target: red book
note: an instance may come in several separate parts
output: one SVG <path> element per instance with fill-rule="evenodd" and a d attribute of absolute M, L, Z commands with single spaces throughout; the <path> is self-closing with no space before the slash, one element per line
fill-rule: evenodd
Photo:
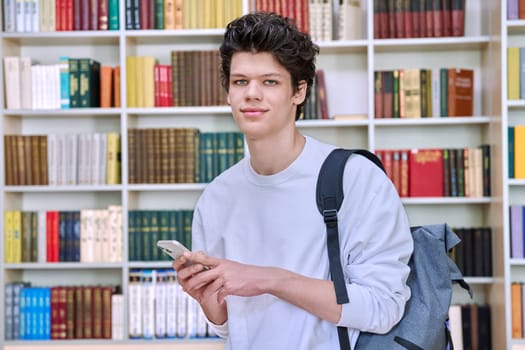
<path fill-rule="evenodd" d="M 411 9 L 411 1 L 413 0 L 403 0 L 403 8 L 402 12 L 403 12 L 402 19 L 404 27 L 404 36 L 401 36 L 407 38 L 411 38 L 415 37 L 413 13 Z"/>
<path fill-rule="evenodd" d="M 157 62 L 154 66 L 154 99 L 155 107 L 158 107 L 163 106 L 162 103 L 162 90 L 161 65 Z"/>
<path fill-rule="evenodd" d="M 72 31 L 74 26 L 73 21 L 73 15 L 74 17 L 73 10 L 73 0 L 62 0 L 64 3 L 64 15 L 63 20 L 64 18 L 63 26 L 63 30 L 68 31 Z"/>
<path fill-rule="evenodd" d="M 402 197 L 409 197 L 410 193 L 409 192 L 409 177 L 410 179 L 409 170 L 409 166 L 410 150 L 401 150 L 400 153 L 400 190 L 399 195 Z"/>
<path fill-rule="evenodd" d="M 52 211 L 47 211 L 46 214 L 46 258 L 47 262 L 59 262 L 59 212 L 54 210 Z"/>
<path fill-rule="evenodd" d="M 405 37 L 405 33 L 404 18 L 403 14 L 404 12 L 403 0 L 394 0 L 393 14 L 395 26 L 395 37 L 397 38 L 401 38 Z"/>
<path fill-rule="evenodd" d="M 98 0 L 98 30 L 108 30 L 109 13 L 108 12 L 108 0 Z"/>
<path fill-rule="evenodd" d="M 425 0 L 425 9 L 424 13 L 425 19 L 421 22 L 425 25 L 422 26 L 425 33 L 424 36 L 427 37 L 433 37 L 434 35 L 434 25 L 433 0 Z"/>
<path fill-rule="evenodd" d="M 412 149 L 409 159 L 409 192 L 411 197 L 443 197 L 443 158 L 441 149 Z"/>
<path fill-rule="evenodd" d="M 382 115 L 386 118 L 393 118 L 394 93 L 393 95 L 394 85 L 394 76 L 393 71 L 383 71 L 383 111 Z"/>
<path fill-rule="evenodd" d="M 452 0 L 451 9 L 451 26 L 452 36 L 464 36 L 465 0 Z"/>
<path fill-rule="evenodd" d="M 401 151 L 399 150 L 393 150 L 392 153 L 392 174 L 391 178 L 394 185 L 399 195 L 401 194 Z"/>
<path fill-rule="evenodd" d="M 375 71 L 374 74 L 374 118 L 382 118 L 384 117 L 383 113 L 384 109 L 383 104 L 384 97 L 383 72 L 381 71 Z"/>
<path fill-rule="evenodd" d="M 381 28 L 383 27 L 383 23 L 385 23 L 381 21 L 381 16 L 380 5 L 383 1 L 379 0 L 375 0 L 373 1 L 374 11 L 373 17 L 374 25 L 374 38 L 381 38 Z"/>
<path fill-rule="evenodd" d="M 433 27 L 434 31 L 434 37 L 440 37 L 444 36 L 443 27 L 443 23 L 442 0 L 432 0 Z"/>
<path fill-rule="evenodd" d="M 451 10 L 451 1 L 453 0 L 442 0 L 442 10 L 443 16 L 442 14 L 443 22 L 443 36 L 450 36 L 452 35 L 452 31 Z"/>
<path fill-rule="evenodd" d="M 173 74 L 171 65 L 166 65 L 165 68 L 166 73 L 167 77 L 167 87 L 166 106 L 173 106 L 173 85 L 172 76 Z"/>

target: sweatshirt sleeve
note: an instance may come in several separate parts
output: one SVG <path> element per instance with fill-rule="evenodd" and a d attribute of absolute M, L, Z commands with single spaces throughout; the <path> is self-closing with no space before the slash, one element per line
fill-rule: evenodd
<path fill-rule="evenodd" d="M 345 178 L 345 199 L 340 211 L 340 238 L 342 246 L 342 263 L 346 278 L 349 303 L 343 305 L 342 312 L 338 325 L 376 333 L 386 333 L 402 318 L 406 302 L 410 297 L 410 289 L 406 283 L 409 272 L 408 262 L 413 250 L 413 241 L 405 211 L 396 190 L 388 178 L 374 165 L 365 164 L 361 161 L 347 162 L 347 169 L 349 164 L 362 165 L 359 170 L 345 171 L 350 174 L 350 179 Z"/>

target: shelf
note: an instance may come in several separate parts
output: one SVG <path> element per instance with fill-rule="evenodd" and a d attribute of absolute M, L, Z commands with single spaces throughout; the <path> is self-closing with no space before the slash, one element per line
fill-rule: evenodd
<path fill-rule="evenodd" d="M 525 100 L 507 100 L 507 107 L 510 109 L 525 109 Z"/>
<path fill-rule="evenodd" d="M 401 198 L 403 204 L 408 205 L 454 205 L 477 204 L 489 204 L 493 201 L 491 198 L 483 197 L 477 198 L 461 197 L 429 197 L 425 198 Z"/>
<path fill-rule="evenodd" d="M 91 270 L 95 269 L 99 270 L 118 269 L 122 269 L 123 263 L 92 263 L 70 262 L 58 262 L 54 263 L 18 263 L 14 264 L 10 263 L 5 265 L 5 270 Z"/>
<path fill-rule="evenodd" d="M 3 39 L 21 45 L 42 45 L 44 42 L 46 46 L 57 45 L 95 45 L 108 44 L 118 46 L 120 38 L 120 31 L 58 31 L 56 32 L 19 33 L 2 33 Z"/>
<path fill-rule="evenodd" d="M 507 28 L 507 31 L 509 35 L 516 35 L 525 34 L 525 20 L 521 19 L 517 19 L 519 20 L 507 20 L 506 24 Z"/>
<path fill-rule="evenodd" d="M 123 341 L 119 340 L 92 339 L 45 341 L 6 341 L 3 350 L 30 350 L 34 349 L 43 350 L 70 350 L 74 348 L 76 350 L 91 350 L 95 347 L 99 350 L 151 350 L 153 346 L 155 350 L 219 350 L 224 349 L 224 341 L 215 337 L 210 339 L 166 339 L 144 340 L 127 340 Z"/>
<path fill-rule="evenodd" d="M 9 193 L 23 193 L 58 192 L 119 192 L 123 189 L 122 185 L 70 185 L 66 186 L 4 186 L 4 192 Z"/>
<path fill-rule="evenodd" d="M 82 116 L 86 115 L 91 116 L 98 116 L 102 117 L 111 116 L 118 116 L 122 113 L 122 109 L 118 108 L 71 108 L 69 109 L 53 109 L 31 110 L 4 110 L 3 113 L 4 116 L 8 116 L 15 117 L 19 116 L 40 117 L 61 117 Z"/>
<path fill-rule="evenodd" d="M 206 184 L 200 183 L 196 183 L 194 184 L 145 184 L 127 185 L 127 189 L 130 191 L 142 192 L 147 191 L 201 191 L 205 188 Z"/>
<path fill-rule="evenodd" d="M 493 117 L 483 116 L 477 117 L 440 117 L 418 118 L 392 118 L 374 119 L 374 124 L 377 126 L 396 126 L 401 127 L 410 126 L 443 125 L 457 125 L 480 124 L 488 124 L 493 121 Z"/>
<path fill-rule="evenodd" d="M 420 38 L 398 39 L 376 39 L 371 42 L 376 52 L 401 52 L 414 51 L 418 52 L 425 51 L 446 51 L 469 50 L 478 50 L 487 46 L 491 40 L 489 36 L 476 36 L 472 37 L 454 37 L 432 38 Z"/>
<path fill-rule="evenodd" d="M 222 115 L 226 116 L 231 117 L 231 108 L 228 106 L 199 106 L 195 107 L 169 107 L 147 108 L 126 108 L 125 111 L 126 113 L 134 115 L 206 115 L 213 114 Z"/>

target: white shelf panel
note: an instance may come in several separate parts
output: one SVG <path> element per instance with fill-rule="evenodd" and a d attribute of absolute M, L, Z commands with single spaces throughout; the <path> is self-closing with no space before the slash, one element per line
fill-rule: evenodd
<path fill-rule="evenodd" d="M 492 202 L 492 199 L 489 197 L 471 198 L 465 197 L 428 197 L 424 198 L 423 197 L 419 198 L 401 198 L 403 204 L 408 205 L 440 205 L 445 204 L 450 205 L 479 204 L 488 204 Z"/>
<path fill-rule="evenodd" d="M 375 39 L 371 42 L 376 52 L 387 52 L 426 51 L 443 51 L 466 50 L 478 50 L 487 46 L 491 39 L 489 36 L 475 36 L 471 37 L 454 37 L 432 38 L 418 38 Z"/>
<path fill-rule="evenodd" d="M 374 124 L 377 126 L 397 126 L 402 127 L 410 125 L 410 126 L 443 125 L 457 125 L 480 124 L 489 124 L 493 119 L 492 117 L 484 116 L 480 116 L 476 117 L 440 117 L 418 118 L 395 118 L 374 119 Z"/>
<path fill-rule="evenodd" d="M 117 192 L 122 192 L 123 186 L 121 185 L 70 185 L 66 186 L 5 186 L 4 191 L 7 193 L 29 193 L 52 192 Z"/>
<path fill-rule="evenodd" d="M 119 270 L 123 268 L 123 263 L 92 263 L 70 262 L 58 262 L 54 263 L 17 263 L 15 264 L 11 263 L 5 264 L 5 269 L 8 270 L 94 270 L 92 269 L 103 270 L 114 269 Z"/>

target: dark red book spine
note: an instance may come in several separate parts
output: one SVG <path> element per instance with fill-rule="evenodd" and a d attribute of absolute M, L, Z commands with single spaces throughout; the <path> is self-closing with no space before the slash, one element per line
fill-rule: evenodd
<path fill-rule="evenodd" d="M 452 36 L 464 36 L 464 28 L 465 6 L 465 0 L 452 0 L 451 19 L 451 24 Z"/>
<path fill-rule="evenodd" d="M 443 18 L 442 5 L 441 0 L 432 0 L 433 2 L 432 12 L 433 14 L 433 21 L 434 37 L 440 37 L 444 36 L 443 27 Z"/>

